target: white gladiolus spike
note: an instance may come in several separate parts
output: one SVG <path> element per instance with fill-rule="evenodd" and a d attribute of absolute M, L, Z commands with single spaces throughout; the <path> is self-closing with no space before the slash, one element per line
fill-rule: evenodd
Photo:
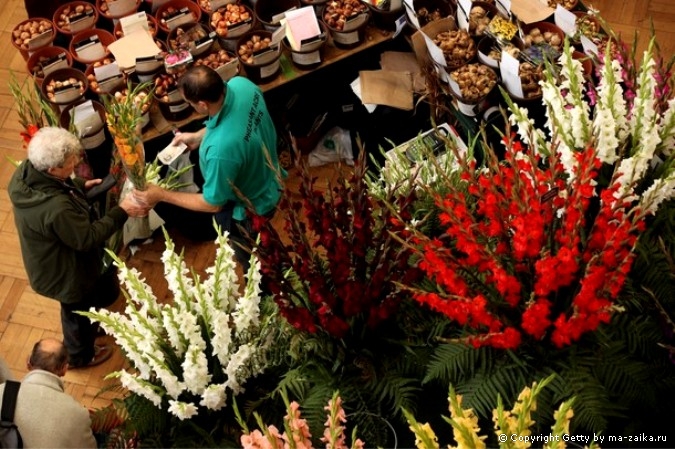
<path fill-rule="evenodd" d="M 156 298 L 137 270 L 127 268 L 123 262 L 114 256 L 125 291 L 127 303 L 124 313 L 91 310 L 83 313 L 93 320 L 101 322 L 103 329 L 115 338 L 130 362 L 131 369 L 114 372 L 111 376 L 120 378 L 123 386 L 133 393 L 145 397 L 158 407 L 162 407 L 164 397 L 169 398 L 167 411 L 182 420 L 192 418 L 203 410 L 218 410 L 225 406 L 228 387 L 233 396 L 241 392 L 248 377 L 258 375 L 264 368 L 265 352 L 273 343 L 265 326 L 271 326 L 269 319 L 260 324 L 260 263 L 253 257 L 243 296 L 240 291 L 234 256 L 226 235 L 221 235 L 216 242 L 218 246 L 213 266 L 207 268 L 208 278 L 203 284 L 196 275 L 191 276 L 181 255 L 176 254 L 174 244 L 165 232 L 167 248 L 162 257 L 169 289 L 174 294 L 173 303 L 159 305 Z M 211 384 L 215 374 L 208 370 L 215 365 L 220 383 Z M 192 396 L 195 402 L 185 399 Z"/>

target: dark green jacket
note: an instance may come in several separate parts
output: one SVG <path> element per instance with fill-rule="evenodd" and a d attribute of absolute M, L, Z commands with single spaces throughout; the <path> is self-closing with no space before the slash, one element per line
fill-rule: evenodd
<path fill-rule="evenodd" d="M 19 237 L 24 264 L 32 289 L 39 294 L 66 303 L 75 303 L 85 298 L 101 273 L 103 250 L 106 240 L 125 224 L 127 213 L 119 207 L 113 207 L 100 220 L 86 199 L 83 192 L 84 180 L 80 179 L 63 181 L 35 169 L 29 161 L 23 161 L 10 180 L 8 191 L 14 210 L 15 222 Z"/>

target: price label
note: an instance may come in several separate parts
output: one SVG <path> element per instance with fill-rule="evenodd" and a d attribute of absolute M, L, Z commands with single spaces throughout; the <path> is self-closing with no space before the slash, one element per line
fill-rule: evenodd
<path fill-rule="evenodd" d="M 319 50 L 315 50 L 315 51 L 303 53 L 293 52 L 291 54 L 293 61 L 301 65 L 306 65 L 317 64 L 321 62 L 321 56 Z"/>
<path fill-rule="evenodd" d="M 115 89 L 124 86 L 124 77 L 122 73 L 118 74 L 118 75 L 104 79 L 99 81 L 99 87 L 100 91 L 105 92 L 110 92 Z"/>
<path fill-rule="evenodd" d="M 254 64 L 258 65 L 262 65 L 267 64 L 273 61 L 278 55 L 279 46 L 274 47 L 268 47 L 257 52 L 254 52 L 253 55 Z"/>
<path fill-rule="evenodd" d="M 63 86 L 54 89 L 54 102 L 58 104 L 65 104 L 70 103 L 76 100 L 81 96 L 79 84 L 71 84 Z"/>
<path fill-rule="evenodd" d="M 233 31 L 238 31 L 242 33 L 246 31 L 251 27 L 253 18 L 250 18 L 228 26 L 229 34 L 232 34 Z"/>
<path fill-rule="evenodd" d="M 212 31 L 206 36 L 204 38 L 198 39 L 191 43 L 190 46 L 191 51 L 195 53 L 195 54 L 199 54 L 201 51 L 205 50 L 211 46 L 214 42 L 216 35 L 216 33 Z"/>
<path fill-rule="evenodd" d="M 554 15 L 554 19 L 555 23 L 566 35 L 570 36 L 574 34 L 576 30 L 576 16 L 573 12 L 569 11 L 560 5 L 557 5 Z"/>
<path fill-rule="evenodd" d="M 29 40 L 28 45 L 28 49 L 31 50 L 42 47 L 49 43 L 52 39 L 53 33 L 54 35 L 52 28 L 36 36 Z"/>
<path fill-rule="evenodd" d="M 223 80 L 228 80 L 235 76 L 239 73 L 239 63 L 238 59 L 234 59 L 227 63 L 220 66 L 216 69 L 217 72 Z"/>
<path fill-rule="evenodd" d="M 144 57 L 136 57 L 136 71 L 141 72 L 151 72 L 160 68 L 163 64 L 163 56 L 159 55 Z"/>
<path fill-rule="evenodd" d="M 106 56 L 106 52 L 98 36 L 94 35 L 86 39 L 75 44 L 74 47 L 77 54 L 79 58 L 85 60 L 90 61 L 94 61 L 102 59 Z"/>
<path fill-rule="evenodd" d="M 135 10 L 136 0 L 114 0 L 116 1 L 107 2 L 108 7 L 109 15 L 118 17 Z"/>
<path fill-rule="evenodd" d="M 518 60 L 505 51 L 502 52 L 500 67 L 501 77 L 505 86 L 510 93 L 518 97 L 523 98 L 522 82 L 519 73 L 519 68 L 520 64 Z"/>
<path fill-rule="evenodd" d="M 364 24 L 368 19 L 368 14 L 362 13 L 346 20 L 343 29 L 344 32 L 348 32 L 353 30 L 359 27 Z"/>
<path fill-rule="evenodd" d="M 131 34 L 136 31 L 141 30 L 149 31 L 149 28 L 147 16 L 145 12 L 139 12 L 122 18 L 120 20 L 120 25 L 122 30 L 122 34 L 126 36 Z"/>
<path fill-rule="evenodd" d="M 46 76 L 54 71 L 59 69 L 68 67 L 67 57 L 66 53 L 61 53 L 41 63 L 40 66 L 44 76 Z"/>
<path fill-rule="evenodd" d="M 165 24 L 171 31 L 181 25 L 193 22 L 194 18 L 191 11 L 186 7 L 178 11 L 173 15 L 168 18 L 165 18 Z"/>
<path fill-rule="evenodd" d="M 70 25 L 70 31 L 74 34 L 80 31 L 90 28 L 94 25 L 95 20 L 94 11 L 90 10 L 70 17 L 69 21 Z"/>

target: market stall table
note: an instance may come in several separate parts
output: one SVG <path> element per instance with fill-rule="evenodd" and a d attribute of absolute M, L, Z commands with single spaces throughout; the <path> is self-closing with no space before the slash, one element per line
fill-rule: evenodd
<path fill-rule="evenodd" d="M 365 36 L 362 43 L 357 47 L 349 49 L 342 49 L 335 46 L 330 39 L 324 46 L 321 64 L 312 70 L 302 70 L 292 63 L 289 53 L 285 50 L 280 59 L 281 70 L 278 76 L 270 82 L 259 85 L 263 92 L 267 92 L 334 64 L 390 40 L 394 37 L 394 32 L 380 29 L 370 25 L 366 29 Z M 156 103 L 152 108 L 150 114 L 151 123 L 142 135 L 145 142 L 163 135 L 203 117 L 194 112 L 187 118 L 179 121 L 168 121 L 161 113 Z"/>

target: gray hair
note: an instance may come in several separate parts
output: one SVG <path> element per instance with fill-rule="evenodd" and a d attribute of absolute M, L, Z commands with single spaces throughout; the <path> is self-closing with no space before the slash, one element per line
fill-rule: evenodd
<path fill-rule="evenodd" d="M 83 147 L 79 139 L 74 135 L 65 129 L 57 127 L 44 127 L 39 129 L 29 142 L 27 150 L 28 154 L 28 158 L 34 167 L 40 171 L 45 171 L 50 168 L 62 167 L 70 155 L 80 155 L 83 151 Z"/>

